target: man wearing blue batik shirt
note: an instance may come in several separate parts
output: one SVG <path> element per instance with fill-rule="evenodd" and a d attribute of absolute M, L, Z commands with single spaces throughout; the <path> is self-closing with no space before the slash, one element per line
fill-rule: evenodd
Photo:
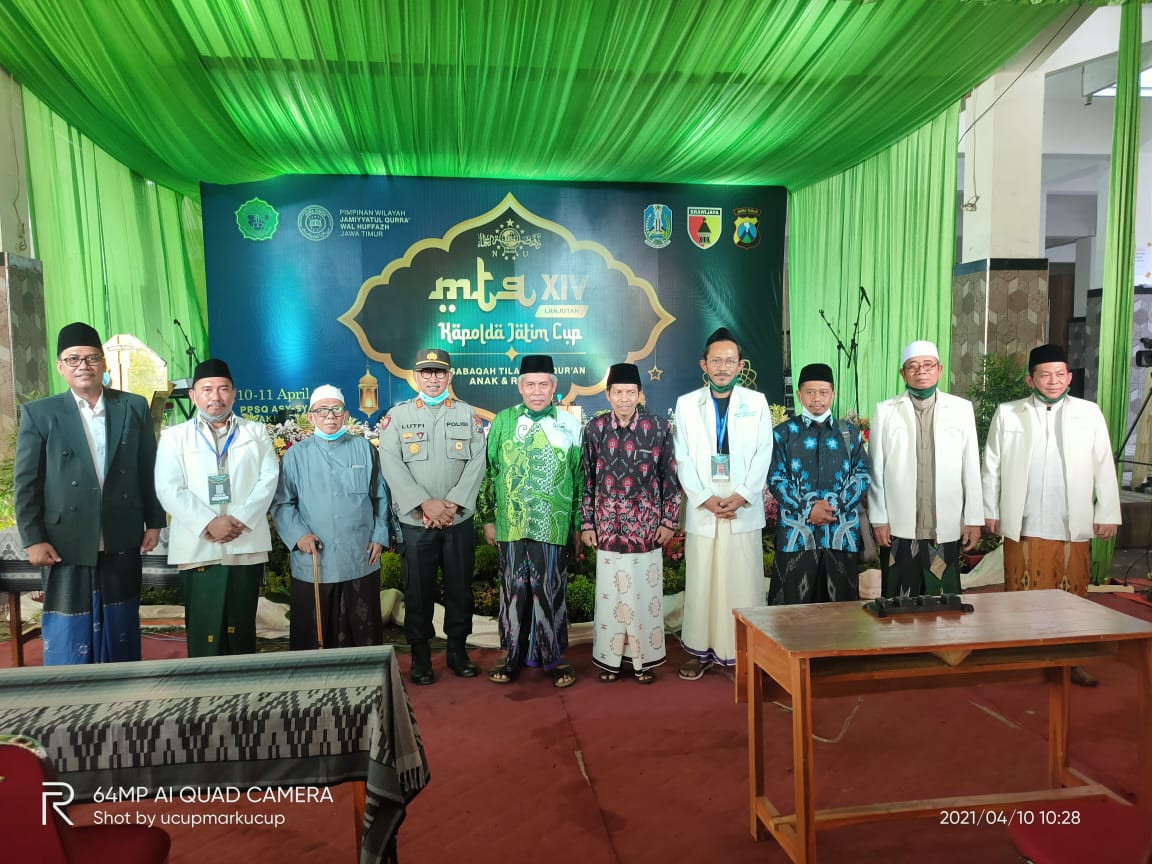
<path fill-rule="evenodd" d="M 776 538 L 775 573 L 769 600 L 787 604 L 853 600 L 859 597 L 857 561 L 861 542 L 859 508 L 870 483 L 870 468 L 860 431 L 854 424 L 835 420 L 830 413 L 834 395 L 832 370 L 825 364 L 809 364 L 800 371 L 797 394 L 803 410 L 800 416 L 775 427 L 773 455 L 767 486 L 780 504 Z"/>

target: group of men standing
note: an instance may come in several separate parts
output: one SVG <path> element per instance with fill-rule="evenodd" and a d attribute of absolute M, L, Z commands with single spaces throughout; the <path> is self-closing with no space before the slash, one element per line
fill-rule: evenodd
<path fill-rule="evenodd" d="M 605 376 L 609 409 L 582 426 L 554 403 L 558 382 L 549 356 L 523 355 L 517 381 L 521 402 L 496 414 L 486 437 L 476 410 L 451 395 L 451 358 L 443 349 L 421 349 L 413 365 L 418 396 L 395 405 L 380 424 L 379 448 L 348 432 L 344 395 L 330 384 L 314 388 L 308 414 L 314 433 L 278 459 L 264 425 L 235 416 L 232 374 L 219 358 L 198 364 L 189 394 L 197 415 L 155 437 L 144 399 L 105 387 L 102 343 L 93 327 L 76 322 L 59 332 L 57 367 L 70 392 L 23 405 L 15 465 L 16 516 L 31 563 L 45 568 L 44 663 L 138 660 L 141 555 L 152 550 L 170 513 L 169 561 L 183 573 L 189 656 L 254 652 L 257 596 L 271 545 L 268 513 L 291 552 L 291 648 L 381 643 L 378 567 L 382 549 L 395 544 L 401 555 L 413 683 L 434 683 L 430 645 L 438 573 L 442 572 L 448 668 L 463 678 L 479 674 L 465 647 L 471 629 L 475 518 L 500 555 L 499 632 L 505 656 L 487 675 L 494 684 L 509 685 L 525 666 L 547 670 L 557 688 L 574 684 L 576 672 L 567 661 L 567 560 L 581 545 L 598 550 L 593 655 L 602 683 L 618 681 L 628 660 L 635 680 L 647 685 L 665 659 L 662 552 L 675 535 L 684 498 L 685 585 L 682 679 L 698 680 L 710 666 L 735 663 L 733 610 L 765 603 L 761 538 L 766 487 L 779 503 L 775 573 L 767 601 L 788 604 L 856 599 L 865 500 L 879 552 L 884 596 L 960 591 L 959 554 L 975 545 L 985 527 L 1004 536 L 1007 590 L 1052 587 L 1087 593 L 1091 537 L 1114 537 L 1120 518 L 1118 487 L 1104 420 L 1096 405 L 1070 396 L 1066 357 L 1058 345 L 1039 346 L 1028 357 L 1029 398 L 1001 405 L 992 422 L 981 470 L 972 404 L 936 389 L 942 369 L 935 345 L 919 340 L 904 348 L 900 372 L 906 392 L 876 405 L 867 451 L 858 425 L 832 417 L 835 381 L 827 364 L 809 364 L 796 377 L 800 414 L 774 428 L 764 396 L 740 385 L 741 348 L 724 327 L 709 336 L 700 362 L 704 386 L 678 398 L 675 425 L 644 410 L 639 369 L 616 363 Z"/>

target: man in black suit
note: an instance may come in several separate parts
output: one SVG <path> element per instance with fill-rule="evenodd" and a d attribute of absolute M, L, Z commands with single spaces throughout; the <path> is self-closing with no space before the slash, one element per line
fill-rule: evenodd
<path fill-rule="evenodd" d="M 19 530 L 31 564 L 43 567 L 45 598 L 42 622 L 44 665 L 140 660 L 139 601 L 141 582 L 141 555 L 155 548 L 166 516 L 155 495 L 153 476 L 156 442 L 146 401 L 139 396 L 103 387 L 105 364 L 100 336 L 90 325 L 76 322 L 59 331 L 57 369 L 70 391 L 22 405 L 14 468 L 15 511 Z"/>

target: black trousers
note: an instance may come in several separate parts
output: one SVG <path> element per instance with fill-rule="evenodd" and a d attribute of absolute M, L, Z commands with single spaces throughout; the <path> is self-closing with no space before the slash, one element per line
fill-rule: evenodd
<path fill-rule="evenodd" d="M 401 552 L 405 599 L 405 634 L 409 644 L 427 642 L 435 636 L 433 616 L 438 568 L 443 570 L 445 617 L 444 623 L 445 635 L 449 641 L 462 641 L 471 633 L 473 605 L 471 582 L 473 577 L 475 552 L 474 547 L 473 520 L 469 518 L 446 529 L 431 529 L 404 524 Z"/>

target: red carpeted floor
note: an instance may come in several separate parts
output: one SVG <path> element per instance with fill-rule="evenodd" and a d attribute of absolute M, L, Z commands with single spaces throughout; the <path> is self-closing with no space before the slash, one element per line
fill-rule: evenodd
<path fill-rule="evenodd" d="M 543 674 L 526 673 L 510 687 L 444 675 L 443 653 L 435 655 L 436 685 L 409 688 L 429 758 L 432 782 L 411 805 L 398 847 L 403 863 L 543 861 L 553 864 L 708 862 L 771 864 L 788 860 L 772 840 L 754 844 L 747 826 L 746 714 L 733 700 L 731 680 L 712 672 L 698 682 L 678 681 L 674 672 L 684 656 L 675 645 L 654 686 L 641 686 L 627 679 L 608 685 L 597 683 L 588 645 L 568 654 L 581 676 L 575 687 L 557 691 Z M 1047 695 L 1042 684 L 909 692 L 816 701 L 816 801 L 820 807 L 1035 788 L 1046 782 Z M 285 864 L 329 864 L 354 861 L 350 800 L 342 788 L 333 803 L 284 806 L 285 824 L 277 829 L 168 827 L 173 839 L 172 864 L 274 857 Z M 935 820 L 911 820 L 824 831 L 817 838 L 822 862 L 860 861 L 1013 864 L 1019 860 L 1003 827 L 946 826 Z M 1132 670 L 1115 663 L 1091 667 L 1102 683 L 1095 689 L 1073 688 L 1072 765 L 1131 797 L 1135 778 L 1136 681 Z M 765 717 L 769 798 L 791 809 L 791 717 L 783 707 L 769 707 Z M 146 657 L 183 656 L 183 642 L 145 639 Z M 1113 608 L 1152 619 L 1152 610 L 1107 598 Z M 152 803 L 117 807 L 151 814 L 173 809 Z M 485 669 L 500 657 L 496 651 L 472 652 Z M 97 808 L 92 805 L 76 809 L 79 823 L 91 819 Z M 29 644 L 29 662 L 39 662 L 37 641 Z"/>

